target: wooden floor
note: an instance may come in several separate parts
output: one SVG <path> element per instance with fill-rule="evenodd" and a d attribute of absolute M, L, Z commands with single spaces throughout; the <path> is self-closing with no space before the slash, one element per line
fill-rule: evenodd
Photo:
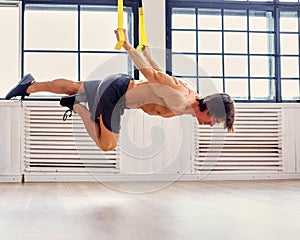
<path fill-rule="evenodd" d="M 279 181 L 264 181 L 192 182 L 177 182 L 161 190 L 150 193 L 140 194 L 123 193 L 98 183 L 37 183 L 15 184 L 0 184 L 0 240 L 46 240 L 50 239 L 57 240 L 101 240 L 111 239 L 116 240 L 178 240 L 211 240 L 300 240 L 300 181 L 292 180 Z"/>

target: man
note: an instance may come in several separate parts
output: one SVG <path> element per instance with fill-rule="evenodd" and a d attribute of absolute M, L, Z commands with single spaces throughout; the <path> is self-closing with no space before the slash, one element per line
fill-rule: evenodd
<path fill-rule="evenodd" d="M 124 30 L 125 39 L 123 47 L 127 52 L 135 65 L 147 80 L 134 80 L 131 76 L 124 74 L 116 74 L 109 76 L 101 81 L 95 81 L 75 82 L 64 79 L 58 79 L 46 82 L 35 82 L 34 78 L 29 74 L 27 75 L 7 94 L 6 99 L 18 96 L 24 97 L 36 92 L 46 91 L 58 94 L 65 94 L 70 96 L 61 98 L 60 105 L 70 108 L 65 112 L 64 121 L 69 111 L 75 111 L 81 118 L 89 135 L 100 149 L 104 151 L 108 151 L 114 149 L 117 145 L 120 128 L 120 118 L 123 113 L 125 108 L 134 109 L 141 109 L 146 113 L 150 115 L 157 115 L 163 117 L 172 117 L 187 114 L 191 115 L 197 118 L 199 124 L 208 124 L 212 126 L 216 123 L 224 123 L 224 128 L 231 132 L 233 131 L 234 113 L 234 103 L 228 95 L 223 93 L 211 95 L 201 99 L 195 91 L 182 81 L 166 74 L 162 70 L 152 58 L 147 46 L 143 51 L 143 55 L 136 51 L 128 41 L 127 32 Z M 88 102 L 88 108 L 80 103 Z M 119 36 L 117 31 L 115 31 L 117 40 L 119 40 Z"/>

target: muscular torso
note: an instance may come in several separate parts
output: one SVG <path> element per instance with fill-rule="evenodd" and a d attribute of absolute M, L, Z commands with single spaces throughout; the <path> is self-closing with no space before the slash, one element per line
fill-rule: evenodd
<path fill-rule="evenodd" d="M 191 101 L 195 99 L 196 93 L 184 84 L 180 83 L 176 89 L 156 84 L 151 84 L 146 80 L 132 80 L 129 85 L 128 89 L 126 93 L 126 105 L 128 108 L 141 109 L 146 113 L 150 115 L 156 115 L 164 117 L 172 117 L 178 115 L 186 114 L 188 108 Z M 159 92 L 159 96 L 155 93 L 155 92 Z"/>

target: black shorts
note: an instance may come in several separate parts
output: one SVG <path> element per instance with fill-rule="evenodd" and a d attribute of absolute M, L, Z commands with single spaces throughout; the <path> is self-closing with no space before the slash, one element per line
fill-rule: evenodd
<path fill-rule="evenodd" d="M 129 83 L 133 79 L 131 76 L 124 74 L 115 74 L 107 77 L 103 80 L 85 81 L 84 83 L 84 87 L 88 100 L 89 110 L 91 113 L 91 119 L 96 122 L 101 114 L 105 127 L 114 133 L 120 133 L 120 123 L 121 115 L 123 115 L 125 107 L 126 107 L 125 96 Z"/>

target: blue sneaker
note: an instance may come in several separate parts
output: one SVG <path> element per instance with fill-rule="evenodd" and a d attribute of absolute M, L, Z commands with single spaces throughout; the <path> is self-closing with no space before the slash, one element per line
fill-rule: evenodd
<path fill-rule="evenodd" d="M 24 76 L 20 81 L 6 96 L 6 98 L 7 100 L 17 96 L 21 96 L 22 101 L 25 97 L 30 95 L 26 92 L 29 86 L 35 82 L 35 81 L 32 75 L 30 74 L 28 74 Z"/>

